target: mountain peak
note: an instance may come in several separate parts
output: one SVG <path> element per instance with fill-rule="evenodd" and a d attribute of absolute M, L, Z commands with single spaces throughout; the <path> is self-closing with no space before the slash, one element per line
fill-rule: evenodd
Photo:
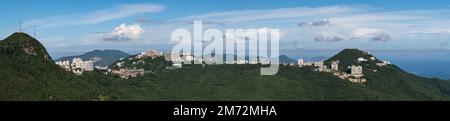
<path fill-rule="evenodd" d="M 376 63 L 380 63 L 381 61 L 377 59 L 376 58 L 376 57 L 372 55 L 368 52 L 363 51 L 358 49 L 344 49 L 337 54 L 325 61 L 325 63 L 330 63 L 333 61 L 338 61 L 340 62 L 339 67 L 344 69 L 348 67 L 348 66 L 355 65 L 365 66 L 370 65 L 376 65 Z M 361 62 L 362 61 L 364 62 Z"/>
<path fill-rule="evenodd" d="M 370 53 L 354 48 L 346 48 L 348 49 L 344 49 L 337 54 L 348 54 L 346 53 L 350 54 L 358 55 L 362 56 L 367 55 Z"/>
<path fill-rule="evenodd" d="M 1 42 L 1 45 L 11 48 L 16 49 L 20 49 L 26 53 L 32 55 L 36 56 L 41 57 L 45 60 L 51 60 L 51 58 L 42 44 L 37 40 L 31 36 L 25 33 L 21 32 L 18 32 L 14 33 L 5 39 Z"/>

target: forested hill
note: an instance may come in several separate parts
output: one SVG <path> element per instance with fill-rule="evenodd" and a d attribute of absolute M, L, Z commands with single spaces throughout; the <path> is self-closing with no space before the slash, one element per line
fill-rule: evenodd
<path fill-rule="evenodd" d="M 103 92 L 100 88 L 96 86 L 95 81 L 88 81 L 75 76 L 71 73 L 65 71 L 54 63 L 44 47 L 40 42 L 27 34 L 23 33 L 15 33 L 0 42 L 0 100 L 96 100 Z"/>

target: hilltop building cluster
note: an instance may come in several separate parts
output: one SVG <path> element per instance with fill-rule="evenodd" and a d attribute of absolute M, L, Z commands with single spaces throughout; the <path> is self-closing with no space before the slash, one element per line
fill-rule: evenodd
<path fill-rule="evenodd" d="M 348 67 L 347 70 L 348 71 L 340 71 L 339 69 L 339 65 L 340 61 L 338 60 L 332 61 L 330 65 L 329 66 L 325 65 L 322 61 L 316 62 L 306 62 L 302 59 L 299 59 L 297 64 L 298 64 L 299 67 L 308 66 L 312 66 L 316 68 L 313 70 L 320 72 L 333 72 L 334 75 L 337 76 L 342 79 L 346 79 L 350 81 L 350 82 L 359 83 L 364 83 L 368 81 L 364 78 L 362 77 L 364 76 L 362 70 L 363 72 L 362 66 L 357 66 L 353 65 Z M 362 59 L 358 58 L 358 61 L 368 61 L 363 59 Z"/>
<path fill-rule="evenodd" d="M 316 62 L 306 62 L 302 59 L 297 60 L 297 65 L 298 67 L 309 66 L 313 66 L 315 71 L 324 72 L 333 72 L 334 75 L 342 79 L 345 79 L 355 83 L 366 83 L 367 81 L 364 77 L 363 71 L 363 67 L 359 65 L 353 65 L 349 66 L 345 69 L 340 69 L 339 66 L 340 61 L 338 60 L 332 61 L 329 66 L 325 65 L 322 61 Z M 376 59 L 375 57 L 371 57 L 367 59 L 363 57 L 359 57 L 356 61 L 360 63 L 371 61 L 375 61 Z M 383 61 L 380 63 L 376 63 L 377 66 L 382 67 L 390 64 L 391 63 L 387 61 Z M 377 70 L 373 70 L 373 72 L 377 72 Z M 291 64 L 289 65 L 293 66 L 295 65 Z"/>
<path fill-rule="evenodd" d="M 121 78 L 123 79 L 127 79 L 131 77 L 144 76 L 145 70 L 143 69 L 120 69 L 118 70 L 114 70 L 110 73 L 117 75 Z"/>
<path fill-rule="evenodd" d="M 64 61 L 60 61 L 54 62 L 58 65 L 63 68 L 67 71 L 72 71 L 74 74 L 79 75 L 83 74 L 83 72 L 88 71 L 93 71 L 94 69 L 94 62 L 90 60 L 86 61 L 84 61 L 80 58 L 74 58 L 70 64 L 70 61 L 68 60 Z"/>
<path fill-rule="evenodd" d="M 139 59 L 141 58 L 148 57 L 154 58 L 162 55 L 162 52 L 159 52 L 155 50 L 150 50 L 146 51 L 140 53 L 142 54 L 137 55 L 136 58 L 140 58 Z"/>
<path fill-rule="evenodd" d="M 358 66 L 352 65 L 353 66 L 349 66 L 346 68 L 350 71 L 347 72 L 343 72 L 337 71 L 333 73 L 336 77 L 337 76 L 342 79 L 346 79 L 350 81 L 350 82 L 357 83 L 364 83 L 368 81 L 364 78 L 363 69 L 363 67 L 362 66 Z"/>

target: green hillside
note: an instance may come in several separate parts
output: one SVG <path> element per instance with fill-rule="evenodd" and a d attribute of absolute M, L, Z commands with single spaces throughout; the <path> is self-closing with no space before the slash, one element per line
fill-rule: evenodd
<path fill-rule="evenodd" d="M 54 64 L 43 46 L 36 40 L 30 36 L 24 33 L 15 33 L 12 35 L 0 42 L 0 100 L 95 100 L 102 92 L 99 88 L 90 83 L 92 82 L 85 81 L 64 70 L 58 66 Z"/>

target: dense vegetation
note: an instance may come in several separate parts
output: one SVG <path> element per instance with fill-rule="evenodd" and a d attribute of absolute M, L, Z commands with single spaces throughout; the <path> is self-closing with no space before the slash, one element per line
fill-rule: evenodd
<path fill-rule="evenodd" d="M 95 80 L 83 80 L 66 71 L 54 64 L 51 58 L 47 57 L 48 54 L 43 46 L 38 41 L 26 34 L 22 33 L 16 33 L 0 42 L 0 100 L 92 100 L 96 99 L 103 92 L 94 83 Z M 26 52 L 25 49 L 29 49 Z"/>
<path fill-rule="evenodd" d="M 162 57 L 154 58 L 143 58 L 144 63 L 140 63 L 135 59 L 123 59 L 125 68 L 144 68 L 149 71 L 143 76 L 126 80 L 110 75 L 104 75 L 96 71 L 77 76 L 65 71 L 54 64 L 52 60 L 41 56 L 46 55 L 45 48 L 36 40 L 26 34 L 16 33 L 0 42 L 0 96 L 0 100 L 450 100 L 450 83 L 444 80 L 423 78 L 405 72 L 394 65 L 379 67 L 372 62 L 362 63 L 355 62 L 355 58 L 363 56 L 367 57 L 371 55 L 358 50 L 346 49 L 325 62 L 328 63 L 333 60 L 341 60 L 341 69 L 349 65 L 362 65 L 368 82 L 363 84 L 352 83 L 338 78 L 331 73 L 313 71 L 312 67 L 301 67 L 281 66 L 278 74 L 271 76 L 259 76 L 261 65 L 185 65 L 180 69 L 166 69 L 172 63 L 165 61 Z M 23 48 L 39 48 L 31 52 L 37 54 L 28 54 Z M 24 41 L 27 46 L 21 46 L 25 43 L 17 44 L 11 41 Z M 375 68 L 378 72 L 372 72 Z M 110 67 L 117 68 L 115 65 Z"/>

